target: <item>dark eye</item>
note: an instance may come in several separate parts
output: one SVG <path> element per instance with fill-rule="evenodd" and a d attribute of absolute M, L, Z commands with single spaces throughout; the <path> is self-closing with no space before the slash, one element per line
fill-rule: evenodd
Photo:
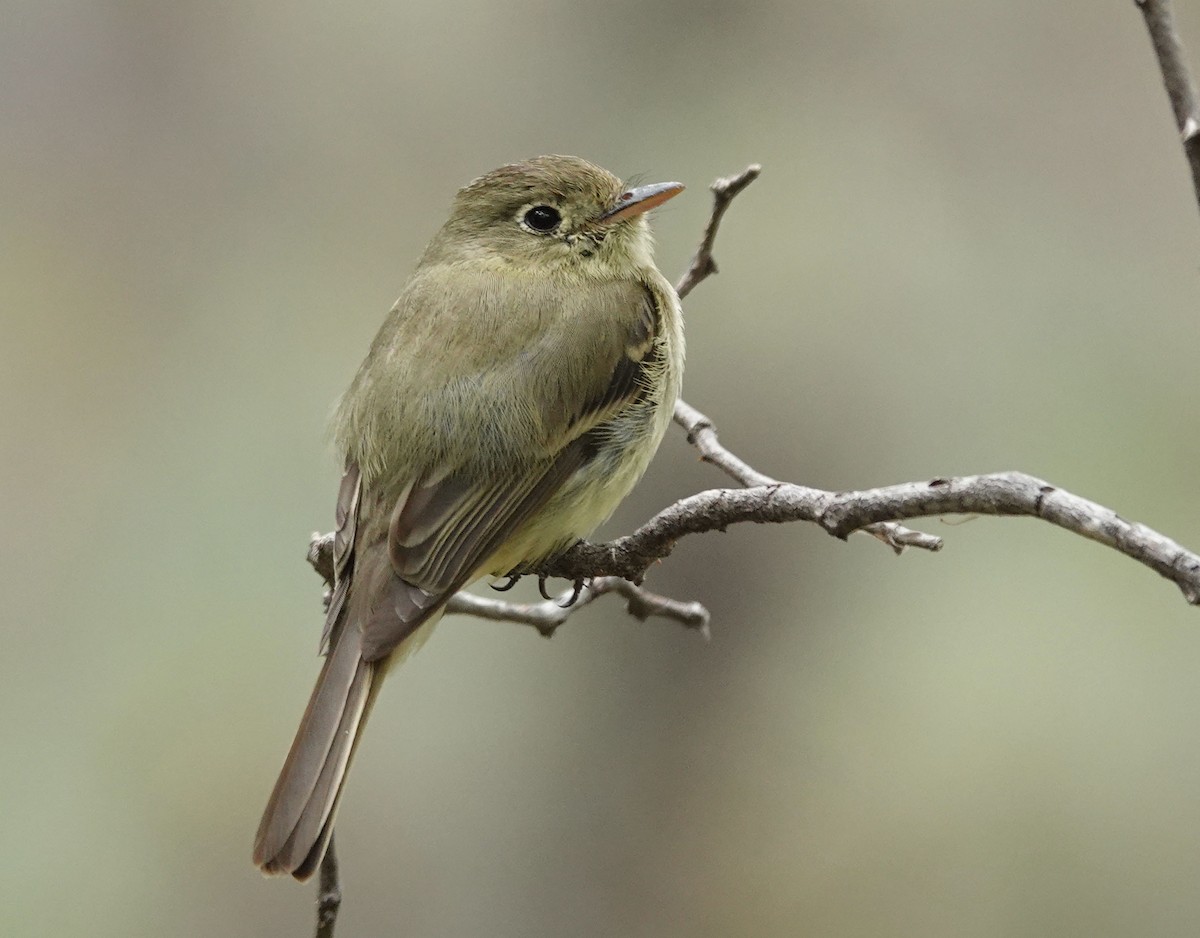
<path fill-rule="evenodd" d="M 553 231 L 560 223 L 562 219 L 560 214 L 554 207 L 543 205 L 531 207 L 525 214 L 523 220 L 528 227 L 537 232 L 546 233 Z"/>

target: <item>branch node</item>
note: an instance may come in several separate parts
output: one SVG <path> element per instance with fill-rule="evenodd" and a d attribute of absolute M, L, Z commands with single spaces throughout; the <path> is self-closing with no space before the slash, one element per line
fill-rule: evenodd
<path fill-rule="evenodd" d="M 859 529 L 862 533 L 869 534 L 893 549 L 894 553 L 899 557 L 909 547 L 935 552 L 940 551 L 945 544 L 941 538 L 891 522 L 878 522 Z"/>

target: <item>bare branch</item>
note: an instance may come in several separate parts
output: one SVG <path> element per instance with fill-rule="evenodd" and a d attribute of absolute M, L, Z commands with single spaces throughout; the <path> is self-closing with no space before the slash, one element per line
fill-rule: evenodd
<path fill-rule="evenodd" d="M 719 178 L 709 187 L 714 196 L 713 208 L 699 246 L 691 261 L 687 270 L 674 288 L 681 299 L 688 295 L 693 288 L 709 276 L 719 271 L 712 253 L 717 233 L 722 217 L 734 198 L 761 174 L 761 164 L 751 164 L 735 176 Z"/>
<path fill-rule="evenodd" d="M 315 938 L 333 938 L 336 921 L 342 899 L 339 878 L 338 863 L 336 855 L 333 832 L 331 833 L 327 849 L 319 867 L 319 881 L 317 903 L 317 921 Z"/>
<path fill-rule="evenodd" d="M 780 484 L 774 479 L 759 472 L 721 445 L 714 425 L 709 418 L 681 399 L 676 404 L 673 420 L 687 431 L 688 441 L 699 449 L 703 460 L 718 467 L 745 486 L 767 486 Z M 909 546 L 932 551 L 940 550 L 944 544 L 940 538 L 890 522 L 880 522 L 862 527 L 861 531 L 874 537 L 891 547 L 898 556 Z"/>
<path fill-rule="evenodd" d="M 688 442 L 699 450 L 702 460 L 719 468 L 746 487 L 778 484 L 776 480 L 759 472 L 724 447 L 719 442 L 715 426 L 709 418 L 681 399 L 676 402 L 673 420 L 686 431 Z"/>
<path fill-rule="evenodd" d="M 1182 145 L 1190 166 L 1195 194 L 1200 205 L 1200 93 L 1188 67 L 1181 40 L 1175 25 L 1170 0 L 1134 0 L 1144 17 L 1156 55 L 1181 138 Z"/>
<path fill-rule="evenodd" d="M 561 576 L 571 579 L 600 575 L 620 576 L 638 582 L 652 563 L 669 555 L 679 539 L 687 535 L 724 529 L 730 525 L 749 521 L 760 523 L 813 522 L 840 539 L 877 522 L 952 514 L 1025 515 L 1041 519 L 1112 548 L 1140 562 L 1176 583 L 1189 603 L 1200 605 L 1200 557 L 1147 526 L 1125 520 L 1111 510 L 1021 472 L 1009 472 L 903 484 L 856 492 L 834 492 L 784 483 L 741 489 L 717 489 L 699 493 L 669 506 L 632 534 L 603 545 L 581 542 L 537 571 L 540 575 Z"/>
<path fill-rule="evenodd" d="M 457 593 L 447 605 L 447 613 L 463 613 L 490 620 L 512 622 L 534 626 L 544 637 L 549 637 L 576 611 L 588 605 L 607 593 L 616 593 L 627 599 L 627 612 L 641 622 L 653 616 L 676 621 L 688 628 L 698 630 L 707 638 L 710 614 L 699 602 L 682 602 L 650 592 L 623 578 L 601 576 L 584 585 L 574 603 L 569 603 L 575 590 L 567 590 L 555 599 L 529 604 L 505 602 L 464 592 Z"/>
<path fill-rule="evenodd" d="M 575 591 L 569 588 L 556 598 L 536 603 L 515 603 L 477 595 L 463 591 L 454 595 L 446 604 L 446 614 L 464 614 L 495 621 L 503 621 L 534 626 L 542 635 L 549 637 L 574 613 L 609 593 L 619 594 L 627 600 L 627 612 L 641 622 L 651 618 L 664 618 L 707 634 L 709 619 L 708 610 L 700 603 L 675 600 L 646 590 L 628 579 L 600 574 L 584 583 L 575 602 L 570 601 Z M 328 586 L 332 586 L 332 551 L 333 533 L 312 535 L 307 559 Z"/>

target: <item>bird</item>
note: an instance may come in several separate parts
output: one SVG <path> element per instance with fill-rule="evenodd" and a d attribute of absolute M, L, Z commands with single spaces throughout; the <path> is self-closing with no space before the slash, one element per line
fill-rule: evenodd
<path fill-rule="evenodd" d="M 454 593 L 480 578 L 516 575 L 562 553 L 605 521 L 642 476 L 666 432 L 681 386 L 684 352 L 682 314 L 675 290 L 655 265 L 647 212 L 684 190 L 679 182 L 628 186 L 611 173 L 579 157 L 548 155 L 508 164 L 478 177 L 456 193 L 448 219 L 431 240 L 335 412 L 332 435 L 344 467 L 337 497 L 333 546 L 334 577 L 320 646 L 325 660 L 258 829 L 252 859 L 263 872 L 307 880 L 318 868 L 328 847 L 349 766 L 385 675 L 423 643 Z"/>

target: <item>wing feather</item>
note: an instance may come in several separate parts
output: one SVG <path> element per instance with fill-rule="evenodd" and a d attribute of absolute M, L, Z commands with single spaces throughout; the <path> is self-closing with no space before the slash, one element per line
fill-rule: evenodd
<path fill-rule="evenodd" d="M 384 657 L 428 618 L 428 614 L 480 573 L 480 568 L 502 543 L 539 510 L 594 451 L 593 441 L 586 435 L 570 443 L 550 465 L 534 465 L 518 477 L 481 484 L 451 476 L 436 484 L 437 493 L 422 493 L 394 511 L 388 534 L 388 549 L 394 571 L 389 602 L 378 604 L 363 628 L 363 658 L 369 662 Z M 424 539 L 411 538 L 410 530 L 428 530 L 424 512 L 434 512 L 445 525 Z"/>
<path fill-rule="evenodd" d="M 359 507 L 362 486 L 361 475 L 358 465 L 352 461 L 347 461 L 339 488 L 335 514 L 336 526 L 333 545 L 334 583 L 319 646 L 323 655 L 328 651 L 333 628 L 340 616 L 349 592 L 353 562 L 353 547 L 357 534 Z"/>

